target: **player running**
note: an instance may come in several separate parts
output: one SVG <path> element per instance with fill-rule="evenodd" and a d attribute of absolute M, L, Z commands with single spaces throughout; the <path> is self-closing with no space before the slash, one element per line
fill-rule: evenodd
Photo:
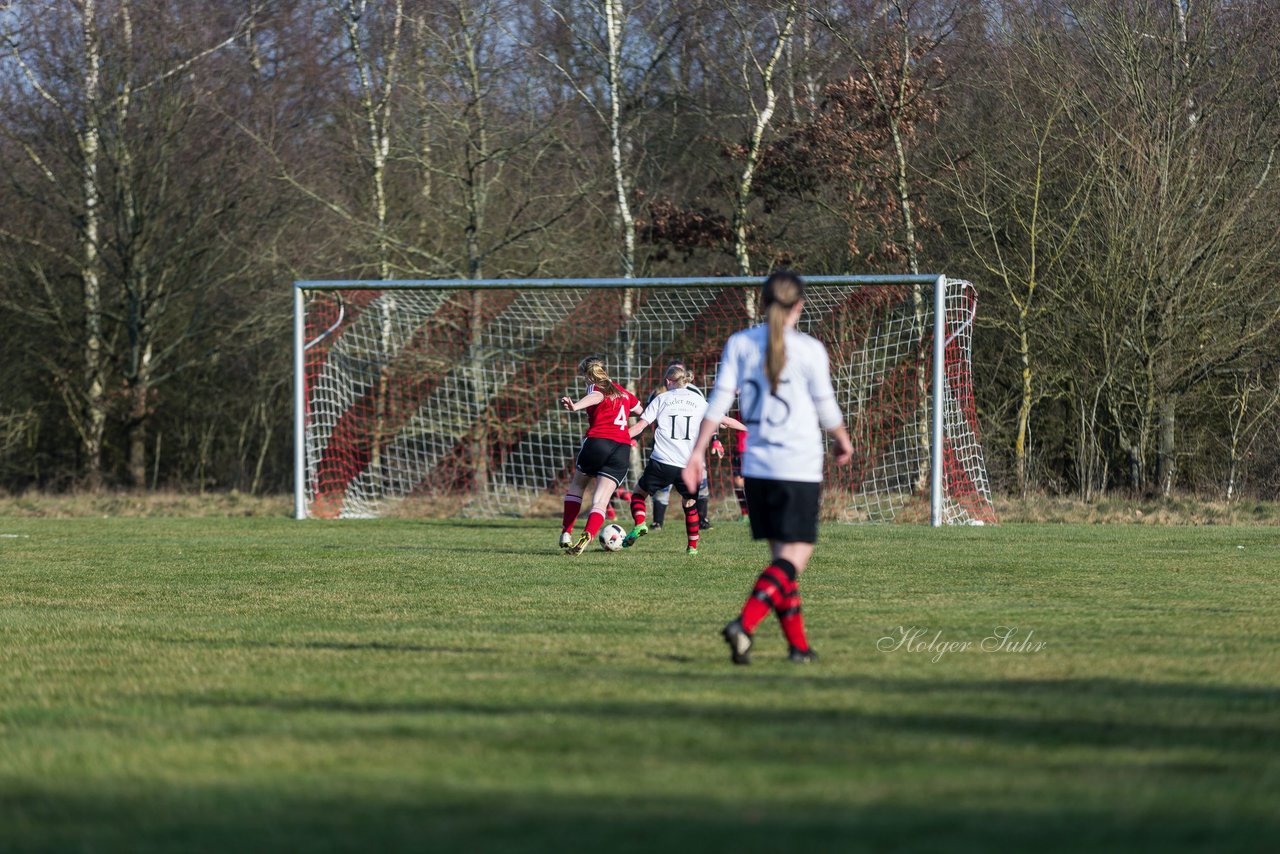
<path fill-rule="evenodd" d="M 628 415 L 642 410 L 639 400 L 627 390 L 610 379 L 599 356 L 591 356 L 582 360 L 578 369 L 588 383 L 585 396 L 575 402 L 567 396 L 560 399 L 561 406 L 568 411 L 587 410 L 590 426 L 576 459 L 575 472 L 566 491 L 559 544 L 570 556 L 580 555 L 605 523 L 605 508 L 628 472 L 633 441 L 628 432 Z M 594 479 L 595 483 L 591 501 L 592 507 L 584 531 L 575 542 L 572 536 L 573 526 L 580 511 L 587 484 Z"/>
<path fill-rule="evenodd" d="M 653 511 L 647 528 L 653 532 L 663 527 L 671 490 L 669 486 L 651 493 L 653 501 Z M 709 514 L 709 480 L 705 476 L 700 484 L 696 501 L 700 530 L 706 530 L 713 527 Z M 724 457 L 725 449 L 718 436 L 713 437 L 710 448 L 712 454 L 720 458 Z M 686 387 L 691 391 L 705 398 L 705 393 L 697 386 L 693 384 L 694 373 L 690 370 L 689 375 L 689 382 Z M 668 391 L 665 386 L 654 390 L 646 401 L 646 406 L 659 395 Z M 667 364 L 668 370 L 673 367 L 687 368 L 687 364 L 682 359 L 674 359 Z"/>
<path fill-rule="evenodd" d="M 674 364 L 666 370 L 665 381 L 668 390 L 655 396 L 629 431 L 631 438 L 637 436 L 650 424 L 654 425 L 654 446 L 636 489 L 632 492 L 631 507 L 635 526 L 623 541 L 623 548 L 632 546 L 638 538 L 648 532 L 645 500 L 649 494 L 673 485 L 682 497 L 688 538 L 687 554 L 697 554 L 701 528 L 697 503 L 698 488 L 687 489 L 681 481 L 681 471 L 687 463 L 696 435 L 696 425 L 701 424 L 708 403 L 701 393 L 688 387 L 693 374 L 682 364 Z M 719 423 L 738 429 L 745 429 L 741 422 L 726 417 Z"/>
<path fill-rule="evenodd" d="M 800 664 L 817 660 L 805 636 L 797 581 L 816 544 L 823 464 L 822 429 L 831 434 L 835 444 L 835 462 L 841 466 L 851 462 L 854 451 L 832 388 L 827 351 L 820 341 L 794 329 L 804 306 L 804 283 L 796 273 L 782 270 L 771 275 L 764 284 L 762 300 L 768 322 L 731 335 L 724 347 L 711 399 L 682 479 L 686 489 L 695 487 L 703 475 L 704 451 L 737 393 L 742 417 L 750 432 L 742 466 L 753 539 L 769 540 L 771 561 L 759 577 L 739 616 L 726 625 L 722 633 L 735 664 L 749 664 L 754 630 L 773 608 L 790 647 L 789 659 Z"/>

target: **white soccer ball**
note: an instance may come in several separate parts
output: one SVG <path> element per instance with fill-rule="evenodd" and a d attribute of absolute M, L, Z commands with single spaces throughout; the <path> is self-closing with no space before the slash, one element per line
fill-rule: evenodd
<path fill-rule="evenodd" d="M 623 541 L 626 535 L 622 527 L 614 523 L 610 523 L 601 528 L 598 535 L 598 540 L 602 548 L 607 551 L 618 551 L 622 549 L 623 545 Z"/>

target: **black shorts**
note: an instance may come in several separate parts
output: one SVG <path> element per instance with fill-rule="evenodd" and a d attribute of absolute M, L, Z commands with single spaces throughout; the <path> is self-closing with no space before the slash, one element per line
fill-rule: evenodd
<path fill-rule="evenodd" d="M 745 490 L 753 539 L 773 540 L 785 543 L 816 543 L 821 496 L 821 484 L 814 482 L 797 482 L 745 477 Z"/>
<path fill-rule="evenodd" d="M 651 458 L 648 462 L 637 484 L 638 489 L 652 495 L 670 486 L 674 486 L 676 490 L 683 498 L 688 499 L 696 498 L 696 490 L 693 494 L 687 490 L 682 479 L 682 468 L 656 461 Z"/>
<path fill-rule="evenodd" d="M 630 445 L 598 437 L 589 437 L 584 440 L 577 457 L 576 467 L 579 472 L 594 477 L 605 477 L 620 485 L 625 480 L 630 466 Z"/>

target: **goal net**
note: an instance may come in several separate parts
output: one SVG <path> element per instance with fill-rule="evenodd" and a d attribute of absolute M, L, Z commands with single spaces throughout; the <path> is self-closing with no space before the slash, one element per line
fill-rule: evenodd
<path fill-rule="evenodd" d="M 725 339 L 755 317 L 759 279 L 669 280 L 559 280 L 440 282 L 295 282 L 297 516 L 370 517 L 390 512 L 460 515 L 556 513 L 587 425 L 582 415 L 564 412 L 556 401 L 585 392 L 575 368 L 584 355 L 601 353 L 612 376 L 644 400 L 661 386 L 667 364 L 680 359 L 695 373 L 694 383 L 709 391 Z M 801 328 L 827 344 L 836 391 L 856 450 L 852 466 L 827 468 L 822 515 L 839 521 L 929 521 L 953 523 L 994 523 L 974 404 L 969 354 L 977 294 L 968 282 L 947 280 L 943 330 L 934 330 L 935 280 L 810 276 Z M 735 509 L 729 455 L 708 465 L 713 512 Z M 942 340 L 942 394 L 933 394 L 935 340 Z M 934 453 L 934 408 L 940 408 L 942 446 Z M 634 479 L 649 442 L 647 431 L 633 457 Z M 931 477 L 935 456 L 942 478 Z"/>

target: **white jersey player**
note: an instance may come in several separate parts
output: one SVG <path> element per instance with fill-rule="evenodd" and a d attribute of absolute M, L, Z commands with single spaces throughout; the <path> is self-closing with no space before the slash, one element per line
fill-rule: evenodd
<path fill-rule="evenodd" d="M 630 547 L 649 530 L 646 521 L 646 498 L 654 492 L 674 485 L 683 500 L 688 538 L 687 553 L 696 554 L 700 537 L 700 523 L 697 505 L 698 484 L 688 490 L 681 481 L 681 473 L 688 462 L 705 415 L 708 403 L 702 395 L 688 387 L 692 374 L 682 365 L 672 365 L 666 372 L 667 391 L 653 397 L 629 433 L 634 438 L 652 423 L 655 431 L 654 446 L 647 464 L 632 495 L 631 508 L 635 525 L 623 542 L 623 547 Z M 744 428 L 740 421 L 730 418 L 724 418 L 721 423 L 739 429 Z"/>
<path fill-rule="evenodd" d="M 834 394 L 826 349 L 819 341 L 795 329 L 804 305 L 804 283 L 797 274 L 783 270 L 768 277 L 762 295 L 768 323 L 733 334 L 726 343 L 705 417 L 682 479 L 687 488 L 703 477 L 703 453 L 737 394 L 741 415 L 749 430 L 742 466 L 753 538 L 769 540 L 772 561 L 760 575 L 740 615 L 722 630 L 735 664 L 749 664 L 754 630 L 773 609 L 789 644 L 789 660 L 803 664 L 817 659 L 804 634 L 797 580 L 813 551 L 817 536 L 824 449 L 821 432 L 826 431 L 834 438 L 837 465 L 849 464 L 854 452 Z"/>

